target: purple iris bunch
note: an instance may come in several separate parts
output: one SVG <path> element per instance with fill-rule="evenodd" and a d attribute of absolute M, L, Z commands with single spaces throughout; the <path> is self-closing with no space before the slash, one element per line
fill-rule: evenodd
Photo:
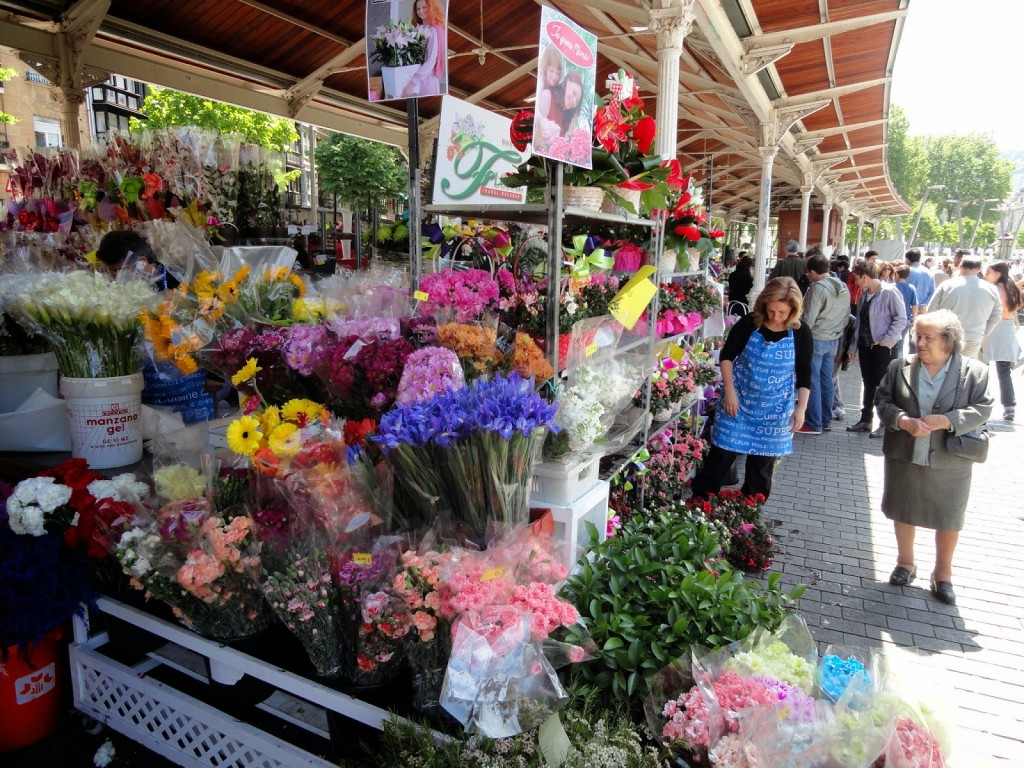
<path fill-rule="evenodd" d="M 535 447 L 547 429 L 554 429 L 556 405 L 548 403 L 534 392 L 532 381 L 513 372 L 507 376 L 499 375 L 489 380 L 476 379 L 469 386 L 439 395 L 430 401 L 397 407 L 383 416 L 376 439 L 412 507 L 431 510 L 443 522 L 451 525 L 466 538 L 481 544 L 486 543 L 490 524 L 512 525 L 526 523 L 529 515 L 529 487 Z M 417 510 L 410 508 L 406 516 L 414 517 Z"/>

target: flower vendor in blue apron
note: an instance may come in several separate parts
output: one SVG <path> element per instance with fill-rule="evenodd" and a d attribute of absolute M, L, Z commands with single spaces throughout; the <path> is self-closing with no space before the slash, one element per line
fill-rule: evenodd
<path fill-rule="evenodd" d="M 693 497 L 699 497 L 718 492 L 738 456 L 747 455 L 742 493 L 750 495 L 761 494 L 766 500 L 770 493 L 776 460 L 792 452 L 793 433 L 801 428 L 810 391 L 813 340 L 809 327 L 800 323 L 802 296 L 797 283 L 789 276 L 771 279 L 757 298 L 752 311 L 733 326 L 719 355 L 723 382 L 722 393 L 716 404 L 709 454 L 692 484 Z"/>

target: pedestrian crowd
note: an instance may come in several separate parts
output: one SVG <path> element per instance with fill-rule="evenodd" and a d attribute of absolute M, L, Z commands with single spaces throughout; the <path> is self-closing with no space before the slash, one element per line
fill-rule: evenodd
<path fill-rule="evenodd" d="M 994 402 L 988 391 L 989 363 L 995 363 L 1003 420 L 1014 421 L 1016 400 L 1011 372 L 1024 358 L 1017 336 L 1018 314 L 1024 307 L 1024 283 L 1015 282 L 1007 262 L 993 262 L 984 269 L 981 258 L 961 250 L 937 267 L 916 249 L 908 249 L 902 262 L 883 262 L 873 250 L 852 264 L 843 256 L 831 261 L 815 246 L 804 255 L 791 240 L 748 315 L 745 308 L 753 283 L 753 260 L 744 253 L 729 277 L 730 313 L 740 315 L 721 352 L 722 392 L 713 412 L 710 453 L 692 485 L 694 497 L 717 492 L 733 472 L 738 457 L 747 456 L 743 492 L 770 496 L 776 460 L 792 452 L 793 435 L 820 435 L 846 416 L 846 407 L 839 385 L 839 372 L 856 361 L 863 383 L 859 419 L 845 430 L 881 439 L 886 471 L 881 510 L 893 522 L 898 554 L 889 584 L 905 588 L 917 577 L 913 540 L 919 526 L 935 531 L 936 560 L 929 579 L 930 592 L 940 601 L 953 605 L 952 561 L 959 534 L 964 525 L 974 463 L 984 461 L 987 450 L 987 424 Z"/>

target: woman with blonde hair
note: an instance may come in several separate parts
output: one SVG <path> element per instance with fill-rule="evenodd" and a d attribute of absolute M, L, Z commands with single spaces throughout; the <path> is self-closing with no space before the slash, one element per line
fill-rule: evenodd
<path fill-rule="evenodd" d="M 720 355 L 720 365 L 723 382 L 722 394 L 716 403 L 714 423 L 711 430 L 711 448 L 702 468 L 692 483 L 693 497 L 719 492 L 738 455 L 747 454 L 743 493 L 768 497 L 771 491 L 774 468 L 777 459 L 792 452 L 793 434 L 802 427 L 810 390 L 813 349 L 813 338 L 808 327 L 800 323 L 802 296 L 796 281 L 788 277 L 779 277 L 769 281 L 755 301 L 752 312 L 744 317 L 731 329 Z"/>
<path fill-rule="evenodd" d="M 413 23 L 420 26 L 426 38 L 426 54 L 424 62 L 402 92 L 402 98 L 438 95 L 442 93 L 441 83 L 446 73 L 447 53 L 446 22 L 444 8 L 440 0 L 416 0 L 414 8 Z"/>

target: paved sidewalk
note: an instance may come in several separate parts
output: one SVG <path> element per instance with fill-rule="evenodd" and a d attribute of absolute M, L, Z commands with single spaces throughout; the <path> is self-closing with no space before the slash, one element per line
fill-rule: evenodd
<path fill-rule="evenodd" d="M 883 464 L 880 439 L 845 432 L 846 426 L 859 420 L 860 376 L 852 367 L 841 378 L 848 416 L 828 434 L 796 436 L 794 453 L 778 466 L 774 489 L 764 514 L 776 537 L 779 555 L 772 569 L 783 573 L 783 584 L 809 584 L 799 607 L 823 653 L 829 643 L 882 650 L 888 666 L 924 685 L 936 685 L 934 700 L 949 706 L 956 726 L 954 764 L 957 768 L 1024 767 L 1024 484 L 1019 473 L 1024 450 L 1024 425 L 991 420 L 993 435 L 988 462 L 975 467 L 967 519 L 953 563 L 957 606 L 943 605 L 930 594 L 927 581 L 935 555 L 932 531 L 919 530 L 916 545 L 918 578 L 910 587 L 890 587 L 887 579 L 897 559 L 892 525 L 880 511 Z M 1014 380 L 1019 399 L 1024 400 L 1024 379 L 1015 371 Z M 995 418 L 1002 414 L 996 390 Z"/>

